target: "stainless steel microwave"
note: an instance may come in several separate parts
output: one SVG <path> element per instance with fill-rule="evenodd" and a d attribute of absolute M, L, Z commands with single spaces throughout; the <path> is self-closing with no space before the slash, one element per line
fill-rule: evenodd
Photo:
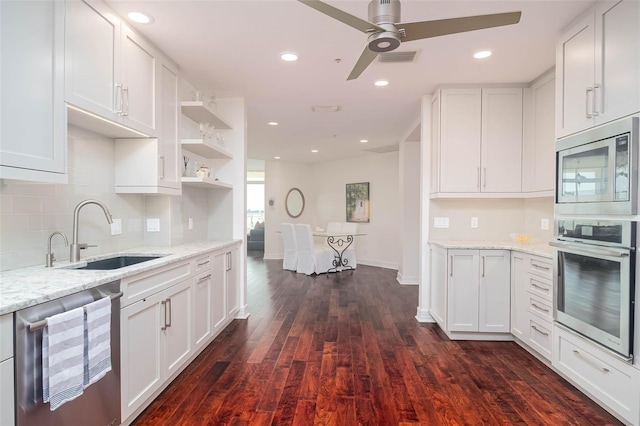
<path fill-rule="evenodd" d="M 637 215 L 638 167 L 638 143 L 639 117 L 629 117 L 624 119 L 600 126 L 572 136 L 556 141 L 556 176 L 557 180 L 555 213 L 560 214 L 578 215 L 583 214 L 616 215 Z"/>

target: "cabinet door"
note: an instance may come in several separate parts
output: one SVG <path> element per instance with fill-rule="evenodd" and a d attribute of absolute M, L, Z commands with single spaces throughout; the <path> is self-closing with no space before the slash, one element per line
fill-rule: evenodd
<path fill-rule="evenodd" d="M 0 363 L 0 425 L 13 425 L 15 421 L 14 414 L 14 359 L 10 358 Z"/>
<path fill-rule="evenodd" d="M 193 340 L 196 348 L 199 348 L 206 344 L 212 335 L 213 326 L 212 311 L 212 299 L 213 279 L 212 270 L 208 270 L 196 277 L 195 279 L 193 295 L 194 296 L 193 303 L 194 310 L 193 324 L 194 338 Z"/>
<path fill-rule="evenodd" d="M 161 328 L 164 322 L 164 315 L 160 303 L 164 298 L 161 292 L 122 308 L 121 311 L 121 370 L 122 419 L 126 419 L 150 397 L 163 383 L 162 360 L 164 354 L 161 345 Z"/>
<path fill-rule="evenodd" d="M 528 286 L 527 267 L 527 256 L 517 252 L 513 252 L 511 259 L 511 334 L 525 342 L 528 338 L 528 332 L 529 328 L 527 311 L 528 303 L 528 297 L 527 290 Z"/>
<path fill-rule="evenodd" d="M 432 316 L 437 322 L 441 328 L 446 329 L 445 318 L 446 320 L 446 313 L 447 293 L 446 293 L 448 273 L 447 256 L 447 251 L 433 246 L 430 250 L 431 284 L 430 282 L 431 294 L 431 303 L 430 312 Z"/>
<path fill-rule="evenodd" d="M 482 89 L 482 130 L 481 153 L 481 192 L 521 192 L 522 170 L 522 88 L 492 88 L 490 89 Z"/>
<path fill-rule="evenodd" d="M 430 193 L 435 193 L 439 192 L 439 173 L 440 169 L 439 158 L 440 151 L 439 147 L 440 137 L 440 98 L 439 94 L 436 94 L 431 101 L 431 157 L 430 162 L 431 168 L 430 172 L 431 176 L 430 185 Z"/>
<path fill-rule="evenodd" d="M 194 315 L 193 308 L 192 279 L 182 282 L 162 292 L 163 296 L 161 303 L 161 307 L 164 311 L 164 331 L 162 329 L 164 354 L 164 364 L 165 378 L 169 377 L 182 367 L 193 351 L 192 336 L 192 319 Z"/>
<path fill-rule="evenodd" d="M 0 164 L 0 178 L 66 183 L 66 125 L 63 99 L 64 81 L 64 2 L 4 1 L 0 4 Z"/>
<path fill-rule="evenodd" d="M 118 113 L 121 103 L 120 92 L 117 86 L 120 82 L 120 22 L 112 12 L 101 3 L 93 2 L 89 4 L 85 1 L 67 1 L 67 9 L 65 31 L 65 67 L 66 91 L 65 100 L 69 103 L 96 114 L 114 121 L 120 120 Z"/>
<path fill-rule="evenodd" d="M 227 310 L 228 318 L 233 318 L 239 310 L 239 272 L 237 267 L 238 261 L 237 263 L 238 250 L 234 249 L 227 253 L 227 267 L 226 284 Z"/>
<path fill-rule="evenodd" d="M 212 277 L 213 281 L 211 305 L 212 307 L 212 315 L 213 331 L 214 335 L 222 329 L 226 322 L 227 317 L 226 284 L 226 252 L 215 254 L 213 261 Z"/>
<path fill-rule="evenodd" d="M 596 124 L 608 122 L 640 111 L 640 2 L 632 0 L 625 0 L 616 3 L 610 2 L 601 2 L 596 5 L 595 22 L 595 82 L 600 85 L 595 90 L 595 100 L 594 111 Z"/>
<path fill-rule="evenodd" d="M 181 147 L 179 143 L 178 134 L 179 99 L 178 94 L 178 73 L 167 64 L 163 63 L 161 67 L 161 76 L 162 106 L 161 123 L 162 129 L 160 141 L 161 145 L 160 162 L 160 186 L 181 190 Z"/>
<path fill-rule="evenodd" d="M 479 322 L 478 331 L 483 332 L 510 332 L 510 256 L 508 251 L 500 250 L 480 250 L 480 279 L 478 305 L 479 309 Z"/>
<path fill-rule="evenodd" d="M 440 192 L 480 192 L 481 100 L 481 89 L 442 89 L 441 94 L 440 139 Z"/>
<path fill-rule="evenodd" d="M 123 122 L 131 127 L 153 136 L 158 136 L 156 125 L 156 104 L 157 100 L 156 83 L 159 67 L 159 62 L 154 48 L 143 39 L 123 24 L 122 29 L 122 69 L 123 99 Z"/>
<path fill-rule="evenodd" d="M 591 12 L 575 22 L 559 39 L 556 50 L 556 138 L 562 137 L 589 128 L 594 124 L 591 110 L 593 99 L 593 92 L 587 91 L 594 86 L 594 72 L 595 56 L 594 52 L 595 28 L 594 16 Z"/>
<path fill-rule="evenodd" d="M 527 93 L 525 104 L 523 142 L 523 192 L 530 192 L 553 191 L 554 187 L 555 163 L 555 79 L 552 73 L 535 82 L 530 89 L 526 89 Z"/>
<path fill-rule="evenodd" d="M 447 317 L 448 329 L 452 331 L 478 331 L 478 316 L 479 256 L 477 250 L 448 250 L 449 262 L 449 276 L 447 292 L 448 293 L 447 304 Z"/>

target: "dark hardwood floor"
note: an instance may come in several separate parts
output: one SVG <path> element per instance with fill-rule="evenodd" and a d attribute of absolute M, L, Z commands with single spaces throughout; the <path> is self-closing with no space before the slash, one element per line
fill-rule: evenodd
<path fill-rule="evenodd" d="M 359 265 L 355 272 L 310 277 L 281 269 L 281 261 L 262 261 L 259 253 L 248 258 L 248 288 L 250 319 L 233 322 L 136 420 L 135 426 L 150 425 L 438 425 L 597 425 L 620 424 L 617 420 L 513 342 L 448 341 L 434 324 L 419 324 L 415 319 L 418 296 L 418 286 L 400 286 L 395 279 L 396 271 Z"/>

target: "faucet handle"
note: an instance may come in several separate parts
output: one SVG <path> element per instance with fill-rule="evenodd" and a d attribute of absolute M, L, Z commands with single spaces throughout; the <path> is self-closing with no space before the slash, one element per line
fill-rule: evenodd
<path fill-rule="evenodd" d="M 78 248 L 82 250 L 83 249 L 87 249 L 89 247 L 97 247 L 97 245 L 90 245 L 86 243 L 79 243 L 78 246 Z"/>

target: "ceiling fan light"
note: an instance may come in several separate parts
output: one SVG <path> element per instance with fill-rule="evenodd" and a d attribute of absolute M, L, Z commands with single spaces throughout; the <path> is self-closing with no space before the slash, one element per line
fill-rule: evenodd
<path fill-rule="evenodd" d="M 283 52 L 280 54 L 280 58 L 284 61 L 289 62 L 297 61 L 298 59 L 298 55 L 294 52 Z"/>
<path fill-rule="evenodd" d="M 374 83 L 375 86 L 382 87 L 387 86 L 389 83 L 389 81 L 385 80 L 379 80 Z"/>
<path fill-rule="evenodd" d="M 473 57 L 476 59 L 482 59 L 490 57 L 492 54 L 493 53 L 489 50 L 482 50 L 475 53 L 474 53 Z"/>

